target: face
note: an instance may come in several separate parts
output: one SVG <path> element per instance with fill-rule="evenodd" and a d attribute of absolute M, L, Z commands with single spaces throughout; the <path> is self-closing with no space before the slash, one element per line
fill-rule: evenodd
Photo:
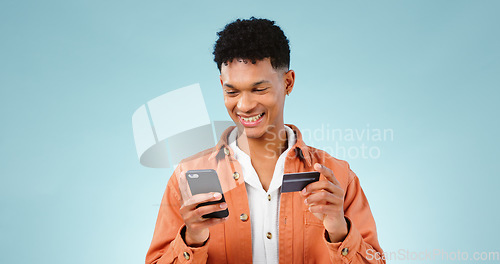
<path fill-rule="evenodd" d="M 222 63 L 220 79 L 224 94 L 224 99 L 225 105 L 230 116 L 237 126 L 248 138 L 259 139 L 275 138 L 277 128 L 281 128 L 284 126 L 283 115 L 285 96 L 292 91 L 295 76 L 293 71 L 274 69 L 271 64 L 269 58 L 261 60 L 253 64 L 250 60 L 234 59 L 226 64 Z"/>

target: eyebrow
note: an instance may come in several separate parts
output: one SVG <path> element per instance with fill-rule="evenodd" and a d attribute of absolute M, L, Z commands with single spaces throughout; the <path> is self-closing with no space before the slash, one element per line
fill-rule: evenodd
<path fill-rule="evenodd" d="M 266 80 L 262 80 L 257 82 L 256 82 L 252 84 L 252 88 L 253 87 L 266 83 L 270 83 L 270 81 Z M 225 83 L 224 86 L 234 89 L 235 87 L 231 84 Z"/>

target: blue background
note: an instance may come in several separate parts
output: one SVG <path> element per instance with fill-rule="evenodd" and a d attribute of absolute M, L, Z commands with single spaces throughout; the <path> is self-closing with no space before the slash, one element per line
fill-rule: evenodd
<path fill-rule="evenodd" d="M 340 142 L 344 146 L 370 145 L 381 150 L 378 158 L 345 157 L 361 180 L 377 223 L 380 243 L 386 252 L 405 250 L 419 252 L 440 249 L 449 252 L 500 251 L 499 175 L 497 168 L 499 153 L 499 121 L 500 47 L 498 1 L 283 1 L 278 3 L 269 1 L 174 1 L 4 1 L 0 1 L 0 107 L 1 111 L 0 136 L 0 263 L 142 263 L 151 240 L 160 201 L 172 169 L 150 169 L 140 165 L 136 154 L 130 118 L 138 107 L 158 95 L 194 83 L 200 82 L 211 120 L 228 120 L 212 50 L 217 31 L 237 17 L 266 17 L 277 21 L 289 38 L 291 45 L 291 66 L 297 73 L 296 85 L 286 104 L 285 121 L 296 125 L 303 130 L 325 127 L 344 129 L 392 129 L 393 140 Z M 390 263 L 443 263 L 439 256 L 433 261 L 395 260 Z M 335 141 L 309 142 L 320 147 L 335 146 Z"/>

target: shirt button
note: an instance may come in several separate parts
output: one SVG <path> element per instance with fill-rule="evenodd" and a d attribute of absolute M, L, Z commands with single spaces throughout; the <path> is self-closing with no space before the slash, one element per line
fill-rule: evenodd
<path fill-rule="evenodd" d="M 183 252 L 183 255 L 186 260 L 189 260 L 190 258 L 190 256 L 188 252 Z"/>
<path fill-rule="evenodd" d="M 248 215 L 244 213 L 240 215 L 240 220 L 244 222 L 246 222 L 248 219 Z"/>
<path fill-rule="evenodd" d="M 267 197 L 268 201 L 271 201 L 271 195 L 269 193 Z"/>
<path fill-rule="evenodd" d="M 343 248 L 341 252 L 342 255 L 344 256 L 348 255 L 349 251 L 347 247 L 345 248 Z"/>
<path fill-rule="evenodd" d="M 233 174 L 233 178 L 234 180 L 238 180 L 240 176 L 238 172 L 234 172 Z"/>
<path fill-rule="evenodd" d="M 230 153 L 229 148 L 227 147 L 225 147 L 224 150 L 225 155 L 229 155 Z"/>
<path fill-rule="evenodd" d="M 270 239 L 272 238 L 272 234 L 269 232 L 267 232 L 266 236 L 269 240 Z"/>

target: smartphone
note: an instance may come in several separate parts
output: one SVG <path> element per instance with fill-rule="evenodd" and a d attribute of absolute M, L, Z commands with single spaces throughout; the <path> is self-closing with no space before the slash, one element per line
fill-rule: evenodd
<path fill-rule="evenodd" d="M 291 192 L 295 192 L 300 191 L 304 188 L 309 184 L 313 182 L 318 181 L 320 177 L 320 173 L 316 171 L 312 171 L 314 172 L 305 172 L 286 174 L 283 175 L 281 191 L 282 193 Z"/>
<path fill-rule="evenodd" d="M 197 207 L 220 203 L 225 202 L 224 196 L 219 180 L 218 176 L 216 171 L 212 169 L 205 169 L 203 170 L 190 170 L 186 172 L 186 177 L 190 189 L 193 196 L 194 195 L 203 193 L 216 192 L 221 193 L 222 197 L 219 201 L 213 201 L 199 204 Z M 213 212 L 208 214 L 203 215 L 203 218 L 223 218 L 228 216 L 229 212 L 227 208 L 225 210 Z"/>

